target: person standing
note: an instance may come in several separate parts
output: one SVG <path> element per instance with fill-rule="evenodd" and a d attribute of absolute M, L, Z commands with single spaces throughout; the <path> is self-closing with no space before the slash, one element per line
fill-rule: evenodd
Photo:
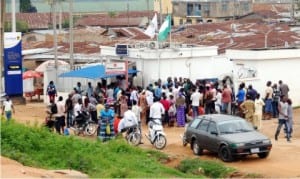
<path fill-rule="evenodd" d="M 290 131 L 289 130 L 290 134 L 290 138 L 292 137 L 293 129 L 293 112 L 292 103 L 291 99 L 289 99 L 287 100 L 288 106 L 287 114 L 288 116 L 288 123 Z"/>
<path fill-rule="evenodd" d="M 266 85 L 267 85 L 265 92 L 265 98 L 264 96 L 265 102 L 265 108 L 264 113 L 265 111 L 264 118 L 264 119 L 269 120 L 271 119 L 273 110 L 272 107 L 272 100 L 273 90 L 271 86 L 272 82 L 270 81 L 268 81 Z"/>
<path fill-rule="evenodd" d="M 141 126 L 141 107 L 137 105 L 137 102 L 135 101 L 133 101 L 132 111 L 136 116 L 138 123 L 138 128 L 139 126 L 140 133 L 142 133 Z"/>
<path fill-rule="evenodd" d="M 164 107 L 163 106 L 160 102 L 159 98 L 154 97 L 156 98 L 154 98 L 154 102 L 151 106 L 150 109 L 150 113 L 149 115 L 150 119 L 160 119 L 162 122 L 162 116 L 164 115 L 165 111 Z"/>
<path fill-rule="evenodd" d="M 194 119 L 199 115 L 198 110 L 200 103 L 201 98 L 201 94 L 195 89 L 197 88 L 193 88 L 192 90 L 192 94 L 190 98 L 190 99 L 192 102 L 193 120 Z"/>
<path fill-rule="evenodd" d="M 170 95 L 169 104 L 170 102 L 170 107 L 168 111 L 169 119 L 169 127 L 173 127 L 176 120 L 176 109 L 174 97 L 173 95 Z"/>
<path fill-rule="evenodd" d="M 257 91 L 251 86 L 253 85 L 249 85 L 247 91 L 246 95 L 249 95 L 251 100 L 255 101 L 257 95 Z"/>
<path fill-rule="evenodd" d="M 13 103 L 8 95 L 7 94 L 5 101 L 3 101 L 2 114 L 3 116 L 5 112 L 5 116 L 7 120 L 8 121 L 12 119 L 12 113 L 15 113 L 15 111 Z"/>
<path fill-rule="evenodd" d="M 124 90 L 122 90 L 121 95 L 119 99 L 120 109 L 120 116 L 122 116 L 123 118 L 125 111 L 129 110 L 128 109 L 128 102 L 127 104 L 128 100 L 128 96 L 127 98 L 126 94 Z"/>
<path fill-rule="evenodd" d="M 165 93 L 162 93 L 162 99 L 160 101 L 161 104 L 163 105 L 165 113 L 164 114 L 164 119 L 162 120 L 162 124 L 165 125 L 165 124 L 169 124 L 169 117 L 168 113 L 170 106 L 169 100 L 167 100 L 167 97 Z"/>
<path fill-rule="evenodd" d="M 277 142 L 279 134 L 282 127 L 282 125 L 284 125 L 286 129 L 287 137 L 287 141 L 290 142 L 290 129 L 288 123 L 288 102 L 287 104 L 286 99 L 283 94 L 281 97 L 281 101 L 279 102 L 278 109 L 279 112 L 278 125 L 275 135 L 275 139 Z"/>
<path fill-rule="evenodd" d="M 280 100 L 281 92 L 279 88 L 278 88 L 276 83 L 272 85 L 273 93 L 272 105 L 273 113 L 273 118 L 278 118 L 278 105 Z"/>
<path fill-rule="evenodd" d="M 248 95 L 247 94 L 246 99 L 240 106 L 240 107 L 242 110 L 245 116 L 245 119 L 249 122 L 254 126 L 255 126 L 254 119 L 255 106 L 254 101 L 250 98 L 252 97 Z"/>
<path fill-rule="evenodd" d="M 77 82 L 77 84 L 76 88 L 75 88 L 78 93 L 78 94 L 82 96 L 82 92 L 83 93 L 82 87 L 80 82 Z"/>
<path fill-rule="evenodd" d="M 99 128 L 97 129 L 100 129 L 98 135 L 99 135 L 99 139 L 104 142 L 104 141 L 112 139 L 115 137 L 114 130 L 114 118 L 115 114 L 113 110 L 111 109 L 110 108 L 109 104 L 105 104 L 105 109 L 100 112 L 101 114 L 101 118 L 98 122 L 99 124 Z"/>
<path fill-rule="evenodd" d="M 88 82 L 88 86 L 86 91 L 87 95 L 88 99 L 89 98 L 94 94 L 94 90 L 92 86 L 91 82 Z"/>
<path fill-rule="evenodd" d="M 50 103 L 52 100 L 54 103 L 55 99 L 55 96 L 57 96 L 57 91 L 53 81 L 50 81 L 47 87 L 47 92 L 49 99 Z"/>
<path fill-rule="evenodd" d="M 72 94 L 70 94 L 69 93 L 68 98 L 65 103 L 65 107 L 66 111 L 65 112 L 67 115 L 67 128 L 70 128 L 71 124 L 72 126 L 72 121 L 73 107 Z"/>
<path fill-rule="evenodd" d="M 286 97 L 287 100 L 289 97 L 288 95 L 289 89 L 288 85 L 283 83 L 282 80 L 279 80 L 279 88 L 281 92 L 281 96 L 282 94 L 285 98 Z"/>
<path fill-rule="evenodd" d="M 185 125 L 185 107 L 186 107 L 185 103 L 185 99 L 183 95 L 184 94 L 179 94 L 179 96 L 176 100 L 176 110 L 177 122 L 177 126 L 180 127 L 184 127 Z"/>
<path fill-rule="evenodd" d="M 146 96 L 145 92 L 147 91 L 144 90 L 140 93 L 138 103 L 141 109 L 141 116 L 140 118 L 142 122 L 143 120 L 146 124 L 147 112 L 147 108 L 148 108 Z"/>
<path fill-rule="evenodd" d="M 65 121 L 65 105 L 63 101 L 63 97 L 61 96 L 59 96 L 58 101 L 56 105 L 57 105 L 57 110 L 55 126 L 57 133 L 60 133 L 58 134 L 64 133 Z"/>
<path fill-rule="evenodd" d="M 222 92 L 222 112 L 225 114 L 231 114 L 231 110 L 232 96 L 232 92 L 230 88 L 228 88 L 227 84 L 224 84 L 224 88 Z"/>
<path fill-rule="evenodd" d="M 258 93 L 256 97 L 256 99 L 254 103 L 255 103 L 255 108 L 254 119 L 254 123 L 256 127 L 257 125 L 257 129 L 260 130 L 262 126 L 262 120 L 263 110 L 263 106 L 265 105 L 264 101 L 260 98 L 260 94 Z"/>

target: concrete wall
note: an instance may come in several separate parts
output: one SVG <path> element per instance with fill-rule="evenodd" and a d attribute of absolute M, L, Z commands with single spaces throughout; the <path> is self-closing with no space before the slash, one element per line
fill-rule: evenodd
<path fill-rule="evenodd" d="M 299 81 L 300 71 L 300 49 L 286 49 L 282 50 L 264 50 L 260 51 L 242 50 L 226 50 L 226 56 L 232 60 L 234 65 L 234 73 L 236 89 L 239 83 L 244 82 L 248 85 L 252 84 L 255 89 L 264 96 L 265 92 L 264 92 L 266 85 L 267 81 L 271 81 L 278 84 L 278 81 L 281 80 L 289 86 L 290 90 L 289 95 L 293 102 L 293 106 L 300 106 L 300 85 Z M 256 70 L 256 74 L 254 78 L 246 75 L 242 76 L 239 69 L 250 69 L 250 71 Z"/>

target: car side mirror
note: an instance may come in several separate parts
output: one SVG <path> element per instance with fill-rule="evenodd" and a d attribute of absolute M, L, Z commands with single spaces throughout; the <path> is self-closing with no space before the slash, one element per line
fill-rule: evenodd
<path fill-rule="evenodd" d="M 214 131 L 209 132 L 213 135 L 217 135 L 219 134 L 215 131 Z"/>

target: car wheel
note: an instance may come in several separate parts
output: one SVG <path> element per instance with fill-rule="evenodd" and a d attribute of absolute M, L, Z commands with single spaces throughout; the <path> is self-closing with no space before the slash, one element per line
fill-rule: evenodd
<path fill-rule="evenodd" d="M 266 158 L 267 158 L 269 154 L 269 152 L 262 152 L 264 153 L 259 153 L 257 154 L 259 158 L 263 158 L 261 159 Z"/>
<path fill-rule="evenodd" d="M 188 142 L 187 143 L 186 138 L 184 134 L 182 138 L 182 143 L 184 147 L 187 146 Z"/>
<path fill-rule="evenodd" d="M 233 159 L 231 152 L 227 146 L 223 145 L 222 145 L 219 150 L 218 154 L 222 161 L 226 162 L 230 162 L 234 160 Z"/>
<path fill-rule="evenodd" d="M 200 148 L 198 143 L 194 140 L 192 144 L 192 149 L 194 154 L 197 155 L 201 155 L 203 153 L 203 149 Z"/>

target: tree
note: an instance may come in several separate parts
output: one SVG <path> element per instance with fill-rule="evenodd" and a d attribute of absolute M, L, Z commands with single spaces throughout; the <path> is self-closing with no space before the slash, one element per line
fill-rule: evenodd
<path fill-rule="evenodd" d="M 25 33 L 28 32 L 29 27 L 28 26 L 27 22 L 23 21 L 21 21 L 17 20 L 16 23 L 16 31 L 19 32 Z M 12 26 L 10 20 L 9 22 L 5 22 L 4 29 L 5 32 L 11 32 L 12 28 L 11 30 Z"/>
<path fill-rule="evenodd" d="M 31 4 L 31 0 L 20 0 L 20 12 L 26 12 L 24 13 L 31 12 L 37 12 L 37 11 L 36 7 L 32 6 Z"/>

